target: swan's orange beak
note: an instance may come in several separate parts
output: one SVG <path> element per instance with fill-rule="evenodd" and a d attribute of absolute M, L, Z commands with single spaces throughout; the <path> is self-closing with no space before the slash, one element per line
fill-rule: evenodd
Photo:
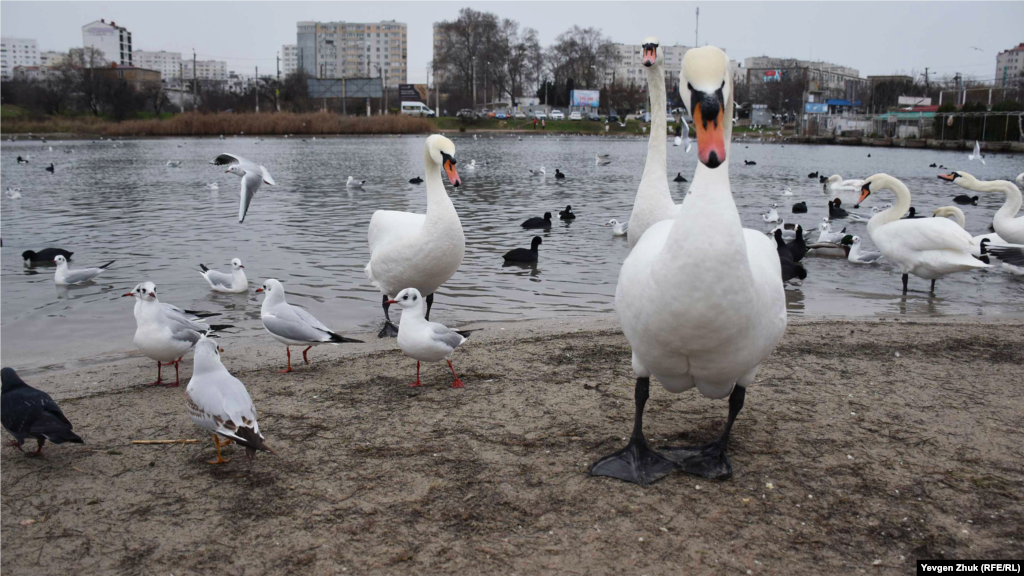
<path fill-rule="evenodd" d="M 450 157 L 445 157 L 443 164 L 444 169 L 451 184 L 455 187 L 459 187 L 461 183 L 461 180 L 455 167 L 456 161 Z"/>
<path fill-rule="evenodd" d="M 956 178 L 955 174 L 950 173 L 952 174 L 942 174 L 938 175 L 938 178 L 948 182 L 953 182 Z"/>
<path fill-rule="evenodd" d="M 646 67 L 652 66 L 655 62 L 657 57 L 656 52 L 658 45 L 656 44 L 644 44 L 643 49 L 642 64 Z"/>
<path fill-rule="evenodd" d="M 855 208 L 859 208 L 860 204 L 869 196 L 871 192 L 869 188 L 869 183 L 865 183 L 862 187 L 862 193 L 855 207 Z"/>
<path fill-rule="evenodd" d="M 711 112 L 715 115 L 711 118 L 705 118 L 705 107 L 703 101 L 699 101 L 694 107 L 693 118 L 697 139 L 699 160 L 709 168 L 716 168 L 725 161 L 726 157 L 724 138 L 724 111 L 722 105 L 714 106 Z"/>
<path fill-rule="evenodd" d="M 398 301 L 393 299 L 391 299 L 387 301 L 386 304 L 390 305 L 393 304 L 398 304 Z"/>

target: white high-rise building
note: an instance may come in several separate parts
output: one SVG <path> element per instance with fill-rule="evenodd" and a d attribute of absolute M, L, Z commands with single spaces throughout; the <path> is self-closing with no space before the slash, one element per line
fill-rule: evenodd
<path fill-rule="evenodd" d="M 132 35 L 126 28 L 117 26 L 115 22 L 108 23 L 103 19 L 82 26 L 83 48 L 93 48 L 102 52 L 106 61 L 105 66 L 111 63 L 129 67 L 134 66 L 132 55 Z M 87 61 L 86 66 L 91 65 Z"/>
<path fill-rule="evenodd" d="M 169 81 L 179 79 L 181 75 L 182 61 L 182 56 L 180 52 L 155 51 L 146 51 L 138 50 L 133 52 L 134 65 L 137 67 L 161 72 L 161 79 Z"/>
<path fill-rule="evenodd" d="M 295 72 L 298 70 L 298 52 L 297 45 L 293 44 L 291 45 L 283 45 L 281 56 L 282 74 L 286 76 Z"/>
<path fill-rule="evenodd" d="M 40 66 L 45 67 L 53 67 L 61 65 L 67 57 L 67 53 L 56 51 L 42 51 L 40 54 Z"/>
<path fill-rule="evenodd" d="M 611 68 L 604 70 L 603 84 L 608 85 L 612 84 L 645 86 L 647 81 L 646 70 L 642 63 L 642 48 L 641 44 L 631 45 L 617 43 L 612 45 L 614 62 Z M 677 45 L 673 46 L 661 45 L 660 49 L 664 55 L 663 69 L 665 73 L 666 85 L 669 90 L 678 85 L 683 56 L 691 47 Z"/>
<path fill-rule="evenodd" d="M 197 75 L 199 80 L 224 81 L 228 81 L 228 72 L 225 61 L 205 60 L 201 60 L 196 62 Z M 186 58 L 181 61 L 182 67 L 182 78 L 185 80 L 191 80 L 196 77 L 193 71 L 193 59 Z"/>
<path fill-rule="evenodd" d="M 394 87 L 407 81 L 407 24 L 391 20 L 371 23 L 302 21 L 297 23 L 298 66 L 311 76 L 318 78 L 362 78 L 384 76 L 387 86 Z"/>
<path fill-rule="evenodd" d="M 995 79 L 995 87 L 1008 87 L 1024 85 L 1024 42 L 1015 47 L 1001 52 L 997 56 L 997 65 Z"/>
<path fill-rule="evenodd" d="M 4 37 L 0 39 L 0 61 L 2 61 L 2 79 L 7 80 L 13 78 L 13 69 L 17 66 L 40 66 L 40 60 L 36 40 L 23 38 Z"/>

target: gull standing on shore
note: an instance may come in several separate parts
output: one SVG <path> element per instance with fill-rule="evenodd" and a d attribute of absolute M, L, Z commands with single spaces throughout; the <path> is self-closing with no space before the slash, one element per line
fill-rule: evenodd
<path fill-rule="evenodd" d="M 239 223 L 243 222 L 250 204 L 262 183 L 270 185 L 277 185 L 265 167 L 256 164 L 239 156 L 223 152 L 210 163 L 216 165 L 230 165 L 226 171 L 241 177 L 241 184 L 239 214 Z"/>
<path fill-rule="evenodd" d="M 465 342 L 472 331 L 456 331 L 439 323 L 426 321 L 424 299 L 416 288 L 408 288 L 401 291 L 390 303 L 397 304 L 403 308 L 397 342 L 405 355 L 417 360 L 417 380 L 409 386 L 420 387 L 420 362 L 436 362 L 446 360 L 453 375 L 452 388 L 461 388 L 465 386 L 458 377 L 449 358 L 456 348 Z"/>

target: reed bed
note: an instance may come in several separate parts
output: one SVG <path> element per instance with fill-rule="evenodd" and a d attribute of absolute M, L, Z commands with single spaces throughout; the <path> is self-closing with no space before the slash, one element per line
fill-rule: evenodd
<path fill-rule="evenodd" d="M 436 130 L 432 123 L 424 119 L 405 116 L 346 116 L 325 112 L 307 113 L 282 112 L 257 114 L 245 113 L 183 113 L 167 119 L 153 119 L 113 122 L 91 117 L 66 118 L 52 117 L 43 120 L 17 119 L 5 120 L 0 128 L 3 133 L 56 133 L 81 135 L 126 136 L 211 136 L 244 134 L 248 135 L 323 134 L 407 134 L 428 133 Z"/>

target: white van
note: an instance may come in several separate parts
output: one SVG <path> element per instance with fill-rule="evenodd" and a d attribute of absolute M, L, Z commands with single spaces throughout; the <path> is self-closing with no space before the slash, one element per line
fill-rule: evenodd
<path fill-rule="evenodd" d="M 403 101 L 401 104 L 401 115 L 405 115 L 423 117 L 423 116 L 430 117 L 435 117 L 435 112 L 421 102 L 415 101 Z"/>

